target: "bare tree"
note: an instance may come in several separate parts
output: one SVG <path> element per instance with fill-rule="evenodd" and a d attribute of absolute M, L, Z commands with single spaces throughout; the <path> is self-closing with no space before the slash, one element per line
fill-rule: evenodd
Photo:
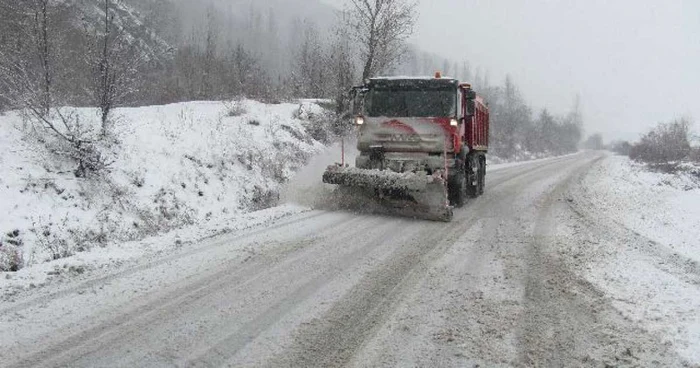
<path fill-rule="evenodd" d="M 18 107 L 33 106 L 38 114 L 48 115 L 52 102 L 53 70 L 53 55 L 54 47 L 51 35 L 54 30 L 50 28 L 50 0 L 31 0 L 20 4 L 3 2 L 0 9 L 7 19 L 3 19 L 3 42 L 0 47 L 0 96 Z"/>
<path fill-rule="evenodd" d="M 417 15 L 416 10 L 417 3 L 411 0 L 350 0 L 348 24 L 355 39 L 359 44 L 364 65 L 362 74 L 363 80 L 394 66 L 400 59 L 406 50 L 406 39 L 412 34 Z"/>
<path fill-rule="evenodd" d="M 336 103 L 336 112 L 339 116 L 346 113 L 349 108 L 349 99 L 348 92 L 352 86 L 355 78 L 356 72 L 352 57 L 353 49 L 350 37 L 346 31 L 342 28 L 337 28 L 335 34 L 331 47 L 330 60 L 330 66 L 333 79 L 333 93 Z"/>
<path fill-rule="evenodd" d="M 326 72 L 328 68 L 327 56 L 324 52 L 324 44 L 320 38 L 318 29 L 315 23 L 308 20 L 304 20 L 303 25 L 303 38 L 302 42 L 295 53 L 292 68 L 292 80 L 294 85 L 295 95 L 302 97 L 308 97 L 323 98 L 327 97 L 327 90 L 328 78 L 326 78 Z"/>
<path fill-rule="evenodd" d="M 514 154 L 521 137 L 525 136 L 529 130 L 531 130 L 530 124 L 531 120 L 531 112 L 514 81 L 510 75 L 507 75 L 503 87 L 499 89 L 502 97 L 498 99 L 500 103 L 500 108 L 494 116 L 494 135 L 494 143 L 500 146 L 501 150 L 508 158 Z"/>
<path fill-rule="evenodd" d="M 53 71 L 52 58 L 53 46 L 49 35 L 50 7 L 49 0 L 33 0 L 20 5 L 24 5 L 24 15 L 21 10 L 16 15 L 27 17 L 29 22 L 23 24 L 25 28 L 23 33 L 27 35 L 34 53 L 34 57 L 27 55 L 20 55 L 14 60 L 6 64 L 15 69 L 11 76 L 19 79 L 17 87 L 33 93 L 32 102 L 37 104 L 37 111 L 44 115 L 48 114 L 51 106 L 52 94 Z M 36 61 L 35 68 L 32 64 L 31 60 Z M 30 97 L 25 94 L 25 98 Z"/>
<path fill-rule="evenodd" d="M 132 86 L 141 61 L 141 57 L 124 36 L 122 29 L 116 25 L 112 0 L 103 0 L 104 22 L 101 29 L 90 30 L 91 24 L 85 25 L 90 51 L 87 57 L 87 64 L 92 68 L 94 81 L 92 91 L 94 99 L 101 112 L 102 134 L 106 134 L 109 128 L 110 114 L 114 107 L 123 101 L 133 91 Z"/>
<path fill-rule="evenodd" d="M 38 57 L 40 61 L 43 74 L 42 82 L 41 101 L 41 106 L 45 115 L 47 115 L 51 106 L 51 98 L 52 74 L 50 62 L 51 56 L 51 52 L 49 38 L 48 34 L 49 30 L 48 21 L 48 4 L 49 0 L 33 0 L 34 24 L 34 31 Z"/>
<path fill-rule="evenodd" d="M 219 30 L 218 21 L 215 16 L 216 11 L 211 4 L 208 8 L 206 16 L 206 31 L 204 43 L 204 51 L 202 63 L 202 78 L 201 89 L 199 94 L 201 99 L 205 99 L 212 98 L 214 93 L 214 88 L 213 84 L 216 77 L 215 72 L 217 61 L 217 47 L 219 35 Z"/>
<path fill-rule="evenodd" d="M 70 109 L 66 109 L 56 106 L 65 102 L 65 97 L 60 88 L 60 78 L 66 69 L 78 67 L 64 65 L 70 53 L 61 53 L 62 49 L 69 47 L 64 38 L 66 27 L 70 22 L 68 16 L 73 8 L 63 2 L 54 0 L 29 0 L 10 5 L 3 3 L 2 10 L 11 11 L 14 18 L 3 24 L 3 28 L 8 27 L 17 33 L 11 41 L 12 47 L 0 48 L 0 95 L 14 107 L 22 109 L 31 125 L 33 134 L 54 153 L 74 159 L 78 165 L 76 176 L 84 176 L 87 171 L 100 171 L 108 165 L 93 143 L 92 130 Z"/>

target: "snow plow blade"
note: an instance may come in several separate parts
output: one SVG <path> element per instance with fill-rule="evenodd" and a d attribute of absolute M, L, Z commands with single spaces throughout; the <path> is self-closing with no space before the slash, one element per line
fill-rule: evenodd
<path fill-rule="evenodd" d="M 441 177 L 411 173 L 398 173 L 386 170 L 372 170 L 344 167 L 335 165 L 328 167 L 323 176 L 323 183 L 338 185 L 344 187 L 363 189 L 370 196 L 378 200 L 379 204 L 393 214 L 430 220 L 450 222 L 453 214 L 452 208 L 448 203 L 444 181 Z"/>

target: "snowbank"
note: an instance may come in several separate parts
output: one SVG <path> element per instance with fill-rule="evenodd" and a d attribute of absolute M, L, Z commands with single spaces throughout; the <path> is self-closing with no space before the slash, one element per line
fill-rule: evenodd
<path fill-rule="evenodd" d="M 61 158 L 49 151 L 41 138 L 32 133 L 31 127 L 19 113 L 12 112 L 0 117 L 0 232 L 0 268 L 11 269 L 13 262 L 24 268 L 97 248 L 120 247 L 120 243 L 138 240 L 175 229 L 192 226 L 203 229 L 227 219 L 235 219 L 252 210 L 266 208 L 277 203 L 282 185 L 315 154 L 325 148 L 311 136 L 312 120 L 324 111 L 312 102 L 268 105 L 245 99 L 234 104 L 217 102 L 197 102 L 115 110 L 115 131 L 112 138 L 100 143 L 98 147 L 111 163 L 109 172 L 99 178 L 75 178 L 75 162 Z M 83 121 L 96 123 L 99 119 L 95 109 L 73 109 L 74 113 Z"/>
<path fill-rule="evenodd" d="M 674 174 L 648 171 L 643 165 L 634 163 L 625 157 L 615 156 L 606 160 L 588 176 L 584 185 L 591 204 L 603 212 L 607 217 L 636 232 L 658 243 L 669 247 L 685 256 L 700 262 L 700 167 L 685 166 L 686 170 Z"/>
<path fill-rule="evenodd" d="M 592 238 L 588 250 L 597 260 L 587 266 L 586 277 L 610 297 L 615 308 L 628 320 L 643 327 L 643 332 L 657 335 L 662 342 L 676 350 L 683 360 L 678 366 L 696 366 L 700 364 L 700 269 L 700 174 L 699 167 L 686 167 L 687 171 L 674 174 L 652 172 L 625 157 L 613 156 L 604 160 L 589 173 L 571 195 L 573 206 L 583 216 L 581 220 L 596 224 L 597 233 L 588 235 Z"/>

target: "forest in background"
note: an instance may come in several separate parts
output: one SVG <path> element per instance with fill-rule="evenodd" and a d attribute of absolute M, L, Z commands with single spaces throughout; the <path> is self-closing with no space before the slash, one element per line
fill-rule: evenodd
<path fill-rule="evenodd" d="M 363 54 L 354 33 L 357 27 L 352 12 L 335 9 L 318 1 L 182 0 L 0 0 L 0 109 L 25 108 L 28 101 L 40 112 L 55 106 L 94 106 L 108 109 L 102 118 L 106 124 L 112 106 L 139 106 L 198 100 L 227 100 L 249 98 L 271 103 L 303 98 L 330 99 L 336 101 L 336 117 L 341 124 L 350 122 L 346 117 L 348 89 L 363 79 Z M 524 152 L 558 154 L 575 151 L 582 137 L 583 118 L 578 98 L 573 98 L 571 111 L 562 115 L 530 107 L 526 95 L 508 75 L 499 83 L 491 83 L 487 66 L 474 67 L 468 60 L 455 60 L 427 53 L 407 43 L 391 49 L 391 61 L 372 68 L 371 75 L 431 75 L 436 71 L 471 83 L 490 105 L 492 119 L 491 152 L 506 159 Z"/>

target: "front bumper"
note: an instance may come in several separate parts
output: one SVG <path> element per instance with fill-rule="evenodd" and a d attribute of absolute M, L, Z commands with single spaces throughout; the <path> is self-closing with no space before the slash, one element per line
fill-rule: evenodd
<path fill-rule="evenodd" d="M 357 156 L 356 161 L 356 167 L 364 169 L 371 169 L 390 170 L 398 173 L 426 171 L 431 172 L 444 169 L 446 164 L 448 168 L 454 168 L 456 161 L 449 153 L 446 161 L 444 155 L 432 155 L 425 153 L 408 153 L 400 152 L 398 153 L 381 153 L 379 158 L 368 153 Z"/>

